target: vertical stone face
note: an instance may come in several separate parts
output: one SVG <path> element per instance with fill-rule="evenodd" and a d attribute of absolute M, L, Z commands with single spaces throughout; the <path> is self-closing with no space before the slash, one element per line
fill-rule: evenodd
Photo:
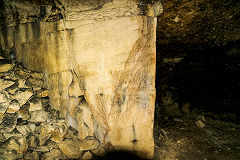
<path fill-rule="evenodd" d="M 141 15 L 143 10 L 139 6 L 138 1 L 118 0 L 114 0 L 96 4 L 95 8 L 89 8 L 89 4 L 82 3 L 78 3 L 74 6 L 64 1 L 60 4 L 56 4 L 63 15 L 64 19 L 57 22 L 41 22 L 21 24 L 14 27 L 3 29 L 1 31 L 1 43 L 2 49 L 8 52 L 13 47 L 16 53 L 16 59 L 24 64 L 31 69 L 45 72 L 50 92 L 51 103 L 54 108 L 60 110 L 62 116 L 66 118 L 67 124 L 79 130 L 79 138 L 83 139 L 89 136 L 96 136 L 100 141 L 102 146 L 106 151 L 118 149 L 135 150 L 145 157 L 152 158 L 154 145 L 153 136 L 153 128 L 155 97 L 155 60 L 156 18 L 148 16 Z M 4 39 L 4 32 L 9 29 L 13 30 L 13 38 Z M 63 5 L 66 10 L 60 10 Z M 51 17 L 51 12 L 47 15 Z"/>
<path fill-rule="evenodd" d="M 153 139 L 152 135 L 155 94 L 155 43 L 155 18 L 139 16 L 127 17 L 106 21 L 100 24 L 94 24 L 74 29 L 73 44 L 73 51 L 79 77 L 84 80 L 84 96 L 93 113 L 95 119 L 98 125 L 96 128 L 97 135 L 101 141 L 110 147 L 141 150 L 149 152 L 150 155 L 153 150 Z M 81 31 L 86 29 L 86 33 Z"/>

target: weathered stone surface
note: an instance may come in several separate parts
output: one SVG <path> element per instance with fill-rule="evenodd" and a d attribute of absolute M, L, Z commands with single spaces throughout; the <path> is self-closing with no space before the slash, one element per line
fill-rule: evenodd
<path fill-rule="evenodd" d="M 17 115 L 16 113 L 10 114 L 5 113 L 3 117 L 2 122 L 0 126 L 0 132 L 10 132 L 16 127 L 17 119 Z"/>
<path fill-rule="evenodd" d="M 80 144 L 79 145 L 80 150 L 92 150 L 98 148 L 100 143 L 99 142 L 97 139 L 93 138 L 87 138 L 83 140 L 82 140 Z"/>
<path fill-rule="evenodd" d="M 18 112 L 19 116 L 18 117 L 23 119 L 24 120 L 28 120 L 30 118 L 29 109 L 29 104 L 25 104 L 22 106 L 21 107 Z"/>
<path fill-rule="evenodd" d="M 19 78 L 18 81 L 18 85 L 19 83 L 18 87 L 21 88 L 30 88 L 28 87 L 27 87 L 25 83 L 26 83 L 26 80 L 22 78 Z"/>
<path fill-rule="evenodd" d="M 8 143 L 6 147 L 7 150 L 13 150 L 17 152 L 20 156 L 20 157 L 24 157 L 23 156 L 26 152 L 28 148 L 28 144 L 27 143 L 26 138 L 23 137 L 18 139 L 14 138 L 11 138 Z"/>
<path fill-rule="evenodd" d="M 41 147 L 37 147 L 35 150 L 39 152 L 49 152 L 51 149 L 51 147 L 47 146 L 39 146 Z"/>
<path fill-rule="evenodd" d="M 24 67 L 20 65 L 16 65 L 14 68 L 14 74 L 15 72 L 18 77 L 26 79 L 26 78 L 30 76 L 30 72 L 24 68 Z"/>
<path fill-rule="evenodd" d="M 18 138 L 22 138 L 24 136 L 20 133 L 17 133 L 13 131 L 6 133 L 5 131 L 3 134 L 6 140 L 12 137 Z"/>
<path fill-rule="evenodd" d="M 66 159 L 66 158 L 59 149 L 54 149 L 50 151 L 51 152 L 46 153 L 43 155 L 43 159 L 48 160 L 55 160 Z"/>
<path fill-rule="evenodd" d="M 35 87 L 42 87 L 43 85 L 42 79 L 41 81 L 40 79 L 33 77 L 28 77 L 26 81 L 26 85 L 28 86 Z"/>
<path fill-rule="evenodd" d="M 69 158 L 81 158 L 81 155 L 82 153 L 79 148 L 79 141 L 75 139 L 67 139 L 63 141 L 58 143 L 59 144 L 57 144 L 61 151 Z"/>
<path fill-rule="evenodd" d="M 0 64 L 0 72 L 7 72 L 11 70 L 14 66 L 13 64 Z"/>
<path fill-rule="evenodd" d="M 2 30 L 0 35 L 3 39 L 1 45 L 5 54 L 10 57 L 9 50 L 14 46 L 16 54 L 16 60 L 21 62 L 28 68 L 37 71 L 44 71 L 46 75 L 48 87 L 50 89 L 49 94 L 38 94 L 39 97 L 50 97 L 53 108 L 59 110 L 62 116 L 65 117 L 68 125 L 78 128 L 79 131 L 85 130 L 87 135 L 92 135 L 94 130 L 96 136 L 108 149 L 110 144 L 114 149 L 124 149 L 144 151 L 148 153 L 146 156 L 151 158 L 153 154 L 153 123 L 155 92 L 155 52 L 156 18 L 146 16 L 146 8 L 150 8 L 154 12 L 161 9 L 151 6 L 143 1 L 143 4 L 136 0 L 132 1 L 126 0 L 114 0 L 101 2 L 95 1 L 93 3 L 87 2 L 78 2 L 74 1 L 70 2 L 64 1 L 59 2 L 55 1 L 49 4 L 58 7 L 58 15 L 64 19 L 56 22 L 44 22 L 52 20 L 53 13 L 50 6 L 45 8 L 46 14 L 41 17 L 40 22 L 20 24 L 15 27 L 16 24 L 12 23 L 12 26 Z M 81 109 L 81 105 L 78 105 L 79 97 L 85 100 L 89 109 Z M 19 38 L 15 38 L 9 34 L 7 37 L 3 34 L 5 30 Z M 29 9 L 24 8 L 24 12 Z M 27 38 L 21 35 L 27 35 Z M 21 18 L 20 22 L 25 19 Z M 7 3 L 11 6 L 11 2 Z M 12 12 L 9 15 L 11 18 Z"/>
<path fill-rule="evenodd" d="M 21 106 L 25 104 L 33 94 L 32 91 L 28 90 L 23 90 L 25 91 L 19 90 L 13 95 L 14 100 L 15 99 L 17 99 L 20 105 Z"/>
<path fill-rule="evenodd" d="M 11 80 L 7 80 L 0 78 L 0 90 L 3 90 L 9 87 L 15 83 L 15 82 Z"/>
<path fill-rule="evenodd" d="M 43 90 L 38 92 L 38 97 L 43 98 L 44 97 L 48 97 L 49 95 L 49 90 Z"/>
<path fill-rule="evenodd" d="M 86 151 L 82 157 L 82 159 L 86 160 L 89 159 L 93 159 L 93 156 L 91 152 L 89 151 L 87 151 L 87 153 Z"/>
<path fill-rule="evenodd" d="M 195 123 L 198 127 L 203 128 L 205 127 L 205 125 L 203 121 L 199 120 L 198 119 Z"/>
<path fill-rule="evenodd" d="M 45 75 L 43 74 L 45 73 L 32 72 L 31 75 L 31 77 L 35 78 L 39 80 L 41 80 L 39 79 L 43 80 Z"/>
<path fill-rule="evenodd" d="M 30 110 L 30 112 L 39 110 L 43 109 L 41 101 L 39 99 L 35 99 L 37 100 L 30 102 L 29 112 Z"/>
<path fill-rule="evenodd" d="M 9 97 L 7 93 L 2 91 L 0 91 L 0 103 L 4 103 L 9 101 Z"/>
<path fill-rule="evenodd" d="M 63 140 L 66 136 L 68 127 L 67 126 L 64 121 L 60 121 L 58 122 L 52 122 L 51 124 L 51 122 L 43 126 L 42 125 L 41 131 L 39 137 L 40 137 L 40 141 L 43 141 L 43 142 L 40 143 L 43 143 L 44 142 L 44 140 L 46 141 L 50 136 L 51 138 L 51 140 L 55 142 L 59 142 Z"/>
<path fill-rule="evenodd" d="M 7 111 L 7 113 L 13 113 L 17 112 L 20 108 L 20 105 L 17 100 L 12 100 L 9 104 Z"/>
<path fill-rule="evenodd" d="M 45 122 L 47 119 L 48 113 L 46 111 L 42 110 L 36 110 L 38 111 L 34 111 L 29 114 L 31 114 L 31 118 L 28 120 L 31 122 Z"/>
<path fill-rule="evenodd" d="M 25 136 L 29 135 L 29 133 L 33 133 L 35 130 L 35 125 L 34 124 L 30 124 L 28 125 L 16 126 L 16 128 L 19 132 Z"/>
<path fill-rule="evenodd" d="M 6 103 L 0 103 L 0 122 L 1 124 L 4 114 L 6 111 L 9 105 L 9 102 L 4 102 Z"/>
<path fill-rule="evenodd" d="M 14 85 L 8 88 L 7 90 L 9 94 L 14 95 L 15 93 L 18 89 L 17 85 L 14 84 Z"/>
<path fill-rule="evenodd" d="M 39 156 L 37 152 L 35 151 L 31 152 L 26 153 L 26 155 L 24 157 L 25 160 L 38 160 L 39 158 Z"/>
<path fill-rule="evenodd" d="M 38 146 L 39 140 L 38 138 L 37 140 L 37 137 L 33 135 L 32 135 L 27 138 L 29 147 L 34 148 L 36 148 Z"/>

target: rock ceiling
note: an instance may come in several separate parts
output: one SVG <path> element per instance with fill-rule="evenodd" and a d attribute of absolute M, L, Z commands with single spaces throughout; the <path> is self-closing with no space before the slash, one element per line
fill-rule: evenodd
<path fill-rule="evenodd" d="M 157 42 L 160 52 L 168 54 L 169 56 L 173 56 L 178 53 L 188 52 L 191 50 L 195 50 L 207 48 L 224 45 L 230 42 L 233 42 L 240 39 L 240 1 L 236 0 L 169 0 L 163 0 L 164 12 L 160 15 L 158 19 L 157 38 Z"/>

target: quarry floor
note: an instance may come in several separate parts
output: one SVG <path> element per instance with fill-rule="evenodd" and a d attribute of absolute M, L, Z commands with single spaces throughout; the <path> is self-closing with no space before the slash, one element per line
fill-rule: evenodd
<path fill-rule="evenodd" d="M 165 120 L 160 124 L 155 124 L 154 130 L 155 146 L 155 150 L 154 159 L 159 160 L 240 160 L 240 124 L 237 120 L 237 114 L 218 114 L 207 112 L 194 111 L 181 117 L 165 117 Z"/>

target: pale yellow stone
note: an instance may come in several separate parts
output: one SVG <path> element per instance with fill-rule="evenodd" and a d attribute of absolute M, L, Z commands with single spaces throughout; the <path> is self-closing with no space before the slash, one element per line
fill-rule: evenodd
<path fill-rule="evenodd" d="M 60 111 L 61 116 L 65 117 L 68 124 L 76 127 L 82 133 L 80 137 L 84 138 L 88 133 L 88 128 L 84 123 L 92 129 L 91 114 L 95 123 L 94 133 L 103 145 L 107 147 L 110 143 L 115 149 L 124 149 L 147 152 L 143 156 L 151 159 L 153 156 L 154 143 L 153 138 L 153 126 L 155 99 L 155 83 L 156 47 L 156 17 L 141 16 L 141 11 L 138 7 L 138 1 L 120 0 L 114 0 L 105 4 L 98 10 L 93 9 L 87 5 L 83 5 L 74 1 L 61 1 L 65 6 L 64 14 L 66 19 L 56 22 L 44 22 L 34 23 L 27 27 L 28 24 L 22 24 L 18 33 L 15 33 L 16 37 L 21 35 L 28 35 L 31 42 L 26 44 L 27 40 L 25 36 L 19 39 L 14 39 L 13 34 L 8 36 L 7 44 L 3 48 L 16 44 L 16 56 L 17 60 L 23 63 L 26 67 L 46 74 L 49 93 L 43 94 L 38 96 L 43 97 L 50 96 L 52 107 Z M 79 96 L 85 99 L 89 108 L 87 111 L 82 110 L 77 103 Z M 161 6 L 148 6 L 151 10 L 150 15 L 154 16 L 161 11 Z M 35 26 L 40 31 L 36 39 L 33 38 L 36 33 L 31 32 Z M 66 154 L 71 151 L 66 146 L 62 145 L 65 149 Z M 30 28 L 28 33 L 27 28 Z"/>
<path fill-rule="evenodd" d="M 13 113 L 17 112 L 20 108 L 20 104 L 18 102 L 14 101 L 12 101 L 9 105 L 7 111 L 7 113 Z"/>
<path fill-rule="evenodd" d="M 98 148 L 100 144 L 98 140 L 94 139 L 87 138 L 83 140 L 79 143 L 79 149 L 82 150 L 92 150 Z"/>
<path fill-rule="evenodd" d="M 55 149 L 51 150 L 51 151 L 44 154 L 43 157 L 44 160 L 50 160 L 63 159 L 67 159 L 62 155 L 61 151 L 58 150 L 60 149 Z"/>
<path fill-rule="evenodd" d="M 84 154 L 82 157 L 83 160 L 88 160 L 93 158 L 93 156 L 91 152 L 89 151 L 85 153 Z"/>
<path fill-rule="evenodd" d="M 49 90 L 42 90 L 44 91 L 40 91 L 38 94 L 38 97 L 43 98 L 44 97 L 48 97 L 49 95 Z"/>
<path fill-rule="evenodd" d="M 19 91 L 15 92 L 15 93 L 12 97 L 15 99 L 17 99 L 20 105 L 21 106 L 26 103 L 33 94 L 32 91 L 28 90 L 24 91 Z"/>
<path fill-rule="evenodd" d="M 0 78 L 0 90 L 3 90 L 9 87 L 15 83 L 14 81 L 6 80 Z"/>
<path fill-rule="evenodd" d="M 7 72 L 11 70 L 14 66 L 13 64 L 0 64 L 0 72 Z"/>
<path fill-rule="evenodd" d="M 0 103 L 4 103 L 9 101 L 9 97 L 7 93 L 2 91 L 0 91 Z"/>
<path fill-rule="evenodd" d="M 11 88 L 7 90 L 9 93 L 13 95 L 14 93 L 15 95 L 15 93 L 18 89 L 16 86 L 15 88 Z"/>
<path fill-rule="evenodd" d="M 42 126 L 39 137 L 40 137 L 41 141 L 47 140 L 50 136 L 51 138 L 51 140 L 55 142 L 60 142 L 66 137 L 67 133 L 67 129 L 68 129 L 66 124 L 64 123 L 66 122 L 60 121 L 58 122 L 53 122 L 49 124 Z"/>
<path fill-rule="evenodd" d="M 18 79 L 18 85 L 19 83 L 18 87 L 21 88 L 30 88 L 28 87 L 27 87 L 25 83 L 26 83 L 26 80 L 21 78 Z"/>
<path fill-rule="evenodd" d="M 81 155 L 82 153 L 79 148 L 79 141 L 72 139 L 67 139 L 63 141 L 58 143 L 57 144 L 61 151 L 69 158 L 81 158 Z"/>
<path fill-rule="evenodd" d="M 32 153 L 29 152 L 28 151 L 24 157 L 25 160 L 38 160 L 39 158 L 39 156 L 37 152 L 36 151 L 30 152 Z"/>
<path fill-rule="evenodd" d="M 29 114 L 31 114 L 31 118 L 28 120 L 31 122 L 45 122 L 47 120 L 48 112 L 47 112 L 43 110 L 36 110 L 38 111 L 34 111 Z"/>
<path fill-rule="evenodd" d="M 28 103 L 30 104 L 29 110 L 30 112 L 39 110 L 43 109 L 43 108 L 42 104 L 40 100 L 35 101 L 37 102 L 32 102 Z"/>

